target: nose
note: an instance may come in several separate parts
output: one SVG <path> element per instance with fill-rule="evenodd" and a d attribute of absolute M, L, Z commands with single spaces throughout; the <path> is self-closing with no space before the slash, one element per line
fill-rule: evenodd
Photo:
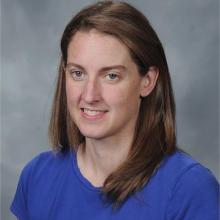
<path fill-rule="evenodd" d="M 98 81 L 97 79 L 93 79 L 89 80 L 88 78 L 88 80 L 85 84 L 84 88 L 83 89 L 82 98 L 84 102 L 91 104 L 95 102 L 98 102 L 100 100 L 101 96 L 100 86 Z"/>

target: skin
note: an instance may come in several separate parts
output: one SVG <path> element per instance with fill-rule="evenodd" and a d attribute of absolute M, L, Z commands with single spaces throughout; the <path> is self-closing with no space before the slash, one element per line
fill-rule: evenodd
<path fill-rule="evenodd" d="M 131 58 L 127 47 L 116 38 L 112 36 L 101 33 L 95 30 L 87 32 L 77 32 L 72 39 L 68 47 L 68 54 L 66 70 L 66 85 L 67 105 L 72 119 L 85 137 L 85 152 L 82 151 L 80 147 L 77 153 L 77 160 L 81 173 L 95 186 L 102 186 L 107 176 L 112 172 L 125 160 L 131 146 L 135 125 L 138 115 L 141 100 L 139 96 L 146 96 L 153 90 L 158 76 L 158 70 L 152 66 L 147 74 L 143 77 L 140 76 L 136 65 Z"/>

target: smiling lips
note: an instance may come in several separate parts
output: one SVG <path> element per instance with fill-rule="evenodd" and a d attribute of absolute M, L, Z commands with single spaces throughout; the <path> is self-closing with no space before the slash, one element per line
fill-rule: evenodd
<path fill-rule="evenodd" d="M 84 118 L 92 120 L 100 119 L 104 116 L 107 111 L 99 110 L 93 110 L 85 108 L 81 108 L 81 114 Z"/>

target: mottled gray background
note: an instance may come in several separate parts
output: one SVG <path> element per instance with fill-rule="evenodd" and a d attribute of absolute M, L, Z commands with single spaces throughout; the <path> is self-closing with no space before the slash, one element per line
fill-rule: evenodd
<path fill-rule="evenodd" d="M 84 6 L 95 1 L 83 0 L 13 0 L 3 0 L 1 6 L 1 61 L 2 65 L 1 90 L 1 120 L 2 124 L 1 153 L 1 220 L 7 220 L 14 219 L 8 209 L 16 188 L 19 175 L 24 165 L 34 156 L 40 152 L 49 149 L 47 138 L 47 128 L 50 109 L 55 84 L 58 62 L 60 53 L 59 48 L 59 41 L 63 30 L 72 15 Z M 136 0 L 131 2 L 147 15 L 164 45 L 173 82 L 177 107 L 178 144 L 211 170 L 219 180 L 219 95 L 218 91 L 219 81 L 219 11 L 219 5 L 218 0 Z"/>

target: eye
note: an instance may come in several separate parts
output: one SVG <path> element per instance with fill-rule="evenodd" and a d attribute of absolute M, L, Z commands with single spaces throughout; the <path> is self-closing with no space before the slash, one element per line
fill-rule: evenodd
<path fill-rule="evenodd" d="M 114 73 L 115 72 L 111 72 L 106 75 L 107 80 L 114 81 L 115 81 L 119 78 L 118 74 Z"/>
<path fill-rule="evenodd" d="M 70 70 L 70 74 L 73 78 L 75 80 L 79 81 L 84 79 L 85 75 L 82 71 L 78 70 Z"/>

